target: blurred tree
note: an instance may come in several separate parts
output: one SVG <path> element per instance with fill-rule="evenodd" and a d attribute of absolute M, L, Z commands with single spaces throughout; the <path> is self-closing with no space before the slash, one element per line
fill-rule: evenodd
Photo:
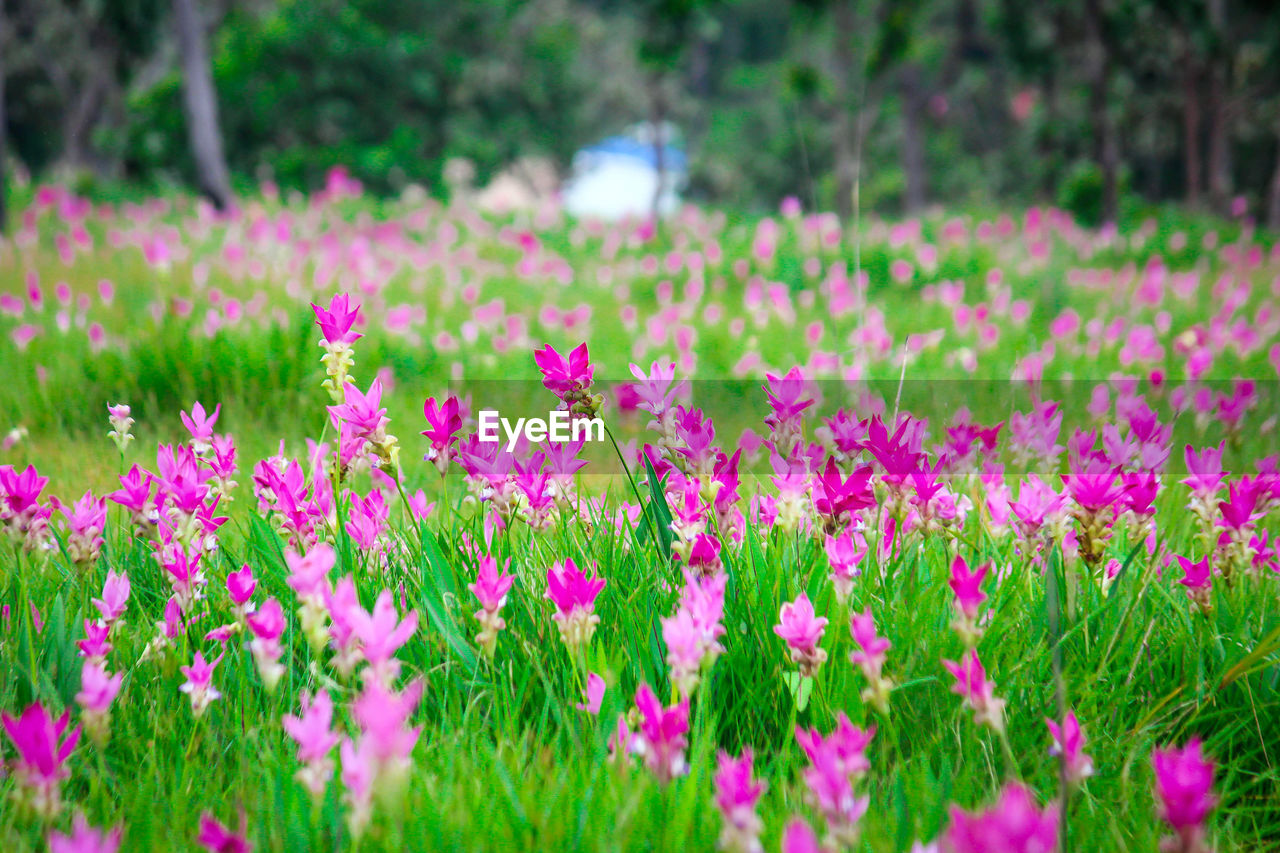
<path fill-rule="evenodd" d="M 89 171 L 106 177 L 118 173 L 118 162 L 112 151 L 98 144 L 97 132 L 100 127 L 118 127 L 125 122 L 125 89 L 154 50 L 164 18 L 161 0 L 6 0 L 13 50 L 6 50 L 5 62 L 12 86 L 10 93 L 10 113 L 17 152 L 37 167 L 55 163 L 70 173 Z"/>
<path fill-rule="evenodd" d="M 184 105 L 188 135 L 196 166 L 199 188 L 220 210 L 228 208 L 232 200 L 229 172 L 224 155 L 221 133 L 219 126 L 217 97 L 212 78 L 205 34 L 205 26 L 197 6 L 197 0 L 173 0 L 174 17 L 182 66 Z"/>
<path fill-rule="evenodd" d="M 7 140 L 8 135 L 5 105 L 6 55 L 9 49 L 9 37 L 5 7 L 5 0 L 0 0 L 0 234 L 5 233 L 7 221 Z"/>

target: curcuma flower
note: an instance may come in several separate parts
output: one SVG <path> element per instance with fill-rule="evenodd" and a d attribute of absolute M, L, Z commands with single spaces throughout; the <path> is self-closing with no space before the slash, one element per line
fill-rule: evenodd
<path fill-rule="evenodd" d="M 1045 720 L 1053 741 L 1053 745 L 1050 750 L 1050 755 L 1061 756 L 1066 779 L 1069 784 L 1077 784 L 1093 774 L 1094 770 L 1091 758 L 1083 752 L 1085 738 L 1073 711 L 1068 711 L 1061 725 L 1050 719 Z"/>
<path fill-rule="evenodd" d="M 106 525 L 106 513 L 105 498 L 95 499 L 91 492 L 86 492 L 82 498 L 69 508 L 65 506 L 60 508 L 68 523 L 68 534 L 66 542 L 67 555 L 78 568 L 85 569 L 97 562 L 101 547 L 104 542 L 102 535 Z"/>
<path fill-rule="evenodd" d="M 52 831 L 48 837 L 49 853 L 118 853 L 122 839 L 122 827 L 116 827 L 107 833 L 89 825 L 83 814 L 78 813 L 73 822 L 71 834 L 67 835 Z"/>
<path fill-rule="evenodd" d="M 502 571 L 498 569 L 496 559 L 489 555 L 485 555 L 480 558 L 476 581 L 468 585 L 468 589 L 474 594 L 481 604 L 481 608 L 474 615 L 481 627 L 477 640 L 486 655 L 492 660 L 496 646 L 498 632 L 505 628 L 506 624 L 500 613 L 515 578 L 505 570 L 510 567 L 510 558 L 506 562 Z"/>
<path fill-rule="evenodd" d="M 81 719 L 86 732 L 93 741 L 100 746 L 106 744 L 110 731 L 110 709 L 121 688 L 123 676 L 120 672 L 112 676 L 99 661 L 87 660 L 82 668 L 81 687 L 75 698 L 81 709 Z"/>
<path fill-rule="evenodd" d="M 868 683 L 861 693 L 862 700 L 883 713 L 888 714 L 888 699 L 894 682 L 883 675 L 886 654 L 891 645 L 889 640 L 877 634 L 872 612 L 869 607 L 863 613 L 850 615 L 850 633 L 859 650 L 850 652 L 849 661 L 859 667 Z"/>
<path fill-rule="evenodd" d="M 535 362 L 542 373 L 544 386 L 562 400 L 571 413 L 595 416 L 603 404 L 603 395 L 591 395 L 590 391 L 595 367 L 590 364 L 587 346 L 585 342 L 572 350 L 566 358 L 548 344 L 533 353 Z"/>
<path fill-rule="evenodd" d="M 1214 769 L 1214 762 L 1203 755 L 1200 738 L 1194 738 L 1181 748 L 1174 747 L 1158 748 L 1153 751 L 1151 760 L 1155 775 L 1155 790 L 1160 818 L 1170 825 L 1175 834 L 1161 841 L 1161 850 L 1167 853 L 1208 853 L 1204 823 L 1216 800 L 1212 792 Z"/>
<path fill-rule="evenodd" d="M 116 445 L 119 451 L 123 453 L 125 449 L 134 438 L 130 432 L 130 428 L 136 422 L 131 416 L 131 408 L 126 404 L 108 404 L 109 422 L 112 428 L 108 435 Z"/>
<path fill-rule="evenodd" d="M 250 649 L 261 678 L 268 693 L 272 693 L 286 669 L 280 662 L 283 652 L 280 642 L 285 626 L 285 619 L 283 609 L 278 600 L 272 597 L 267 599 L 261 608 L 247 616 L 246 622 L 254 638 L 250 644 Z"/>
<path fill-rule="evenodd" d="M 826 535 L 825 550 L 829 560 L 831 570 L 829 576 L 833 584 L 837 600 L 841 606 L 845 605 L 852 590 L 854 579 L 862 573 L 860 566 L 867 553 L 867 547 L 863 534 L 846 529 L 838 536 Z"/>
<path fill-rule="evenodd" d="M 20 786 L 21 795 L 39 816 L 51 819 L 61 811 L 60 782 L 70 774 L 64 765 L 79 740 L 81 727 L 77 726 L 64 737 L 70 720 L 70 712 L 66 711 L 55 721 L 40 703 L 32 703 L 17 719 L 5 713 L 0 713 L 0 720 L 18 755 L 16 764 L 12 765 L 13 774 Z"/>
<path fill-rule="evenodd" d="M 208 812 L 203 812 L 200 818 L 197 843 L 210 853 L 251 853 L 253 846 L 247 839 L 247 819 L 242 811 L 240 831 L 236 832 L 220 823 Z"/>
<path fill-rule="evenodd" d="M 722 817 L 722 828 L 718 843 L 719 849 L 736 853 L 762 853 L 763 847 L 759 838 L 764 827 L 757 810 L 757 804 L 767 785 L 753 776 L 753 752 L 748 746 L 737 759 L 722 750 L 718 755 L 718 765 L 714 780 L 716 792 L 714 802 Z"/>
<path fill-rule="evenodd" d="M 816 729 L 806 730 L 797 726 L 796 738 L 810 763 L 804 772 L 804 780 L 812 800 L 822 812 L 832 841 L 840 848 L 856 846 L 860 828 L 860 822 L 869 805 L 869 796 L 856 796 L 855 787 L 871 767 L 865 752 L 875 734 L 875 727 L 864 730 L 852 724 L 842 711 L 838 716 L 836 728 L 825 737 Z"/>
<path fill-rule="evenodd" d="M 943 659 L 943 664 L 955 679 L 956 683 L 952 688 L 953 692 L 963 697 L 974 713 L 976 723 L 989 726 L 998 733 L 1004 731 L 1003 709 L 1006 702 L 994 695 L 994 683 L 987 680 L 985 670 L 978 656 L 976 649 L 971 648 L 966 651 L 960 663 Z"/>
<path fill-rule="evenodd" d="M 1055 853 L 1058 849 L 1058 806 L 1051 805 L 1042 810 L 1037 805 L 1033 794 L 1020 784 L 1012 783 L 1004 788 L 997 803 L 986 811 L 966 812 L 955 806 L 951 806 L 951 823 L 938 843 L 941 853 Z"/>
<path fill-rule="evenodd" d="M 639 755 L 661 783 L 666 783 L 688 771 L 684 751 L 687 746 L 689 703 L 687 697 L 671 708 L 664 708 L 652 690 L 646 683 L 642 683 L 637 690 L 635 700 L 640 716 L 640 727 L 634 735 L 631 746 L 632 751 Z"/>
<path fill-rule="evenodd" d="M 547 572 L 547 590 L 544 596 L 553 602 L 557 611 L 553 616 L 564 642 L 573 655 L 589 643 L 599 622 L 599 617 L 594 611 L 594 603 L 606 583 L 605 579 L 597 577 L 589 578 L 578 568 L 572 559 L 567 558 L 562 562 L 556 562 Z"/>
<path fill-rule="evenodd" d="M 814 609 L 806 594 L 802 592 L 795 601 L 784 603 L 780 611 L 780 623 L 774 626 L 775 633 L 785 641 L 790 651 L 792 661 L 797 664 L 802 676 L 812 676 L 827 658 L 827 653 L 818 646 L 821 640 L 828 621 L 825 617 L 816 617 Z"/>
<path fill-rule="evenodd" d="M 358 333 L 352 332 L 352 328 L 359 314 L 359 306 L 350 306 L 348 294 L 338 294 L 333 297 L 327 310 L 311 303 L 316 319 L 316 323 L 321 329 L 323 337 L 319 344 L 326 351 L 321 360 L 326 368 L 327 377 L 322 386 L 328 391 L 335 402 L 343 401 L 343 390 L 354 363 L 352 344 L 362 336 Z"/>
<path fill-rule="evenodd" d="M 1177 556 L 1176 558 L 1185 575 L 1178 582 L 1185 587 L 1187 595 L 1191 602 L 1193 610 L 1209 616 L 1212 611 L 1212 570 L 1207 556 L 1198 562 L 1194 563 L 1184 556 Z"/>
<path fill-rule="evenodd" d="M 285 715 L 282 720 L 285 731 L 298 744 L 298 759 L 303 765 L 296 774 L 296 778 L 317 800 L 323 796 L 334 769 L 331 753 L 340 740 L 331 728 L 333 709 L 332 700 L 326 690 L 320 688 L 313 698 L 304 693 L 301 702 L 302 716 Z"/>
<path fill-rule="evenodd" d="M 224 656 L 220 654 L 212 663 L 206 662 L 201 652 L 197 651 L 191 666 L 181 666 L 180 670 L 187 679 L 180 687 L 180 691 L 189 695 L 193 714 L 198 718 L 203 714 L 210 704 L 222 695 L 212 684 L 213 672 Z"/>
<path fill-rule="evenodd" d="M 119 621 L 127 606 L 131 591 L 131 584 L 127 573 L 122 571 L 118 574 L 109 568 L 107 577 L 103 587 L 102 597 L 93 599 L 92 603 L 99 612 L 103 622 L 112 627 Z"/>
<path fill-rule="evenodd" d="M 991 562 L 982 563 L 977 569 L 970 571 L 965 560 L 957 554 L 952 563 L 949 584 L 955 596 L 955 602 L 959 617 L 952 625 L 968 648 L 975 646 L 982 632 L 977 623 L 979 608 L 988 596 L 981 590 L 981 584 L 991 568 Z"/>

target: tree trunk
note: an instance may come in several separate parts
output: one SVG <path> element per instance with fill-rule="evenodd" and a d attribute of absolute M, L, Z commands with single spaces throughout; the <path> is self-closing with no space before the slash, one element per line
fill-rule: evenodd
<path fill-rule="evenodd" d="M 1103 188 L 1102 213 L 1104 222 L 1115 223 L 1118 217 L 1118 176 L 1120 159 L 1119 146 L 1108 108 L 1108 98 L 1112 60 L 1103 29 L 1104 25 L 1100 0 L 1088 0 L 1085 4 L 1085 24 L 1091 51 L 1089 75 L 1090 79 L 1090 111 L 1094 134 L 1095 159 L 1103 175 Z"/>
<path fill-rule="evenodd" d="M 228 168 L 225 160 L 218 121 L 216 92 L 213 83 L 203 24 L 194 0 L 173 0 L 179 47 L 182 55 L 184 103 L 189 139 L 196 166 L 200 190 L 220 209 L 228 208 L 232 200 Z"/>
<path fill-rule="evenodd" d="M 1223 214 L 1228 212 L 1231 192 L 1230 119 L 1227 92 L 1230 55 L 1226 40 L 1225 0 L 1208 0 L 1208 16 L 1210 25 L 1214 32 L 1216 42 L 1209 69 L 1208 116 L 1208 190 L 1210 203 L 1216 212 Z"/>
<path fill-rule="evenodd" d="M 1215 60 L 1210 76 L 1209 104 L 1208 173 L 1208 187 L 1210 202 L 1214 210 L 1221 215 L 1229 210 L 1232 189 L 1231 175 L 1230 116 L 1227 102 L 1225 61 Z"/>
<path fill-rule="evenodd" d="M 1267 225 L 1274 230 L 1280 230 L 1280 121 L 1276 126 L 1277 149 L 1276 154 L 1276 161 L 1269 190 L 1267 210 Z"/>
<path fill-rule="evenodd" d="M 837 184 L 836 208 L 841 220 L 847 225 L 853 217 L 853 200 L 858 169 L 854 135 L 853 98 L 853 57 L 856 27 L 854 0 L 840 0 L 835 7 L 833 58 L 837 81 L 835 89 L 835 131 L 834 150 Z"/>
<path fill-rule="evenodd" d="M 1189 46 L 1182 58 L 1182 130 L 1185 142 L 1182 152 L 1182 164 L 1186 179 L 1187 189 L 1187 204 L 1197 208 L 1200 203 L 1200 71 Z"/>
<path fill-rule="evenodd" d="M 922 132 L 922 122 L 925 104 L 924 88 L 920 76 L 920 68 L 914 63 L 909 63 L 903 69 L 901 77 L 901 87 L 903 130 L 903 142 L 902 153 L 905 178 L 905 208 L 908 213 L 915 213 L 923 209 L 926 203 L 927 181 Z"/>

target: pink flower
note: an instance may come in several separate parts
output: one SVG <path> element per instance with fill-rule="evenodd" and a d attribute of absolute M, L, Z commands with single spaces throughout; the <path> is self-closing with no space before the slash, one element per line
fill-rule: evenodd
<path fill-rule="evenodd" d="M 1214 762 L 1203 755 L 1200 738 L 1194 738 L 1181 748 L 1173 747 L 1158 748 L 1153 751 L 1151 760 L 1155 775 L 1155 790 L 1160 818 L 1169 824 L 1177 834 L 1176 844 L 1168 848 L 1183 853 L 1197 853 L 1206 849 L 1203 845 L 1204 821 L 1217 800 L 1212 793 L 1214 770 Z"/>
<path fill-rule="evenodd" d="M 127 573 L 122 571 L 118 574 L 109 568 L 100 599 L 93 599 L 92 602 L 99 612 L 103 621 L 109 625 L 114 624 L 123 614 L 127 606 L 131 591 L 130 581 Z"/>
<path fill-rule="evenodd" d="M 802 675 L 811 677 L 827 658 L 826 652 L 818 647 L 828 621 L 825 617 L 816 617 L 814 609 L 806 594 L 802 592 L 795 601 L 783 604 L 780 613 L 780 624 L 774 626 L 775 633 L 785 641 L 790 650 L 792 661 L 797 664 Z"/>
<path fill-rule="evenodd" d="M 304 555 L 300 556 L 291 550 L 286 551 L 286 562 L 291 573 L 285 581 L 300 599 L 315 598 L 321 602 L 328 587 L 328 575 L 335 563 L 335 553 L 331 546 L 321 543 Z"/>
<path fill-rule="evenodd" d="M 742 755 L 736 759 L 724 751 L 719 751 L 717 769 L 714 779 L 715 791 L 715 803 L 721 814 L 723 823 L 719 841 L 720 849 L 748 853 L 760 853 L 763 849 L 759 839 L 763 824 L 757 812 L 757 803 L 765 789 L 765 782 L 753 778 L 753 753 L 749 747 L 744 749 Z"/>
<path fill-rule="evenodd" d="M 203 812 L 200 818 L 197 843 L 211 853 L 250 853 L 254 847 L 247 839 L 247 818 L 241 813 L 241 826 L 238 834 L 220 823 L 208 812 Z"/>
<path fill-rule="evenodd" d="M 363 335 L 351 331 L 359 313 L 359 305 L 350 305 L 348 295 L 344 293 L 333 296 L 327 310 L 311 303 L 311 306 L 316 317 L 316 324 L 320 327 L 325 340 L 331 344 L 352 344 Z"/>
<path fill-rule="evenodd" d="M 91 661 L 103 662 L 113 647 L 108 641 L 110 626 L 101 622 L 95 622 L 85 619 L 84 626 L 86 635 L 85 639 L 76 642 L 82 656 Z"/>
<path fill-rule="evenodd" d="M 442 404 L 438 404 L 434 398 L 427 398 L 424 403 L 423 413 L 429 428 L 421 432 L 431 443 L 431 447 L 423 459 L 432 462 L 443 476 L 455 451 L 453 446 L 458 440 L 458 433 L 462 430 L 463 422 L 459 408 L 459 400 L 451 395 Z"/>
<path fill-rule="evenodd" d="M 109 729 L 109 719 L 110 709 L 121 688 L 123 677 L 122 673 L 110 674 L 101 663 L 89 660 L 82 666 L 81 687 L 75 698 L 82 711 L 81 718 L 90 737 L 100 744 L 104 742 Z"/>
<path fill-rule="evenodd" d="M 1004 701 L 994 695 L 994 683 L 987 680 L 985 671 L 975 648 L 968 648 L 960 663 L 943 659 L 943 665 L 957 681 L 951 691 L 963 697 L 974 712 L 976 723 L 988 725 L 997 731 L 1004 731 L 1003 715 Z"/>
<path fill-rule="evenodd" d="M 468 585 L 468 589 L 473 593 L 480 602 L 482 608 L 474 614 L 481 627 L 477 640 L 488 657 L 492 658 L 496 644 L 498 632 L 506 627 L 505 621 L 500 615 L 500 610 L 505 604 L 508 593 L 514 581 L 514 577 L 506 572 L 510 564 L 509 558 L 502 570 L 498 569 L 496 559 L 489 555 L 480 556 L 476 582 Z"/>
<path fill-rule="evenodd" d="M 781 842 L 781 853 L 824 853 L 825 848 L 820 845 L 818 838 L 808 823 L 802 818 L 797 817 L 792 819 L 787 825 L 784 831 Z"/>
<path fill-rule="evenodd" d="M 955 806 L 951 806 L 951 823 L 941 839 L 940 846 L 942 853 L 1055 853 L 1058 848 L 1058 818 L 1056 804 L 1040 811 L 1031 792 L 1020 784 L 1010 783 L 1004 789 L 997 803 L 989 810 L 968 813 Z"/>
<path fill-rule="evenodd" d="M 189 695 L 193 714 L 198 718 L 203 714 L 210 704 L 223 695 L 211 684 L 214 671 L 223 658 L 223 653 L 210 663 L 206 662 L 201 652 L 197 651 L 191 666 L 181 666 L 180 670 L 187 679 L 180 687 L 180 691 Z"/>
<path fill-rule="evenodd" d="M 957 555 L 952 562 L 949 584 L 956 598 L 956 606 L 965 617 L 971 620 L 976 618 L 979 606 L 988 597 L 981 589 L 981 584 L 991 567 L 990 562 L 981 564 L 976 570 L 970 571 L 966 562 L 961 556 Z"/>
<path fill-rule="evenodd" d="M 12 766 L 15 778 L 30 796 L 31 804 L 38 814 L 48 817 L 56 816 L 61 808 L 59 782 L 70 774 L 64 765 L 79 740 L 81 727 L 77 726 L 64 737 L 70 720 L 70 712 L 66 710 L 56 723 L 40 703 L 32 703 L 17 719 L 5 713 L 0 713 L 0 721 L 18 753 L 17 763 Z"/>
<path fill-rule="evenodd" d="M 358 608 L 348 614 L 356 637 L 360 640 L 363 654 L 369 665 L 368 676 L 384 685 L 390 685 L 399 674 L 400 664 L 394 657 L 396 651 L 412 638 L 417 629 L 418 619 L 416 611 L 409 611 L 404 620 L 400 619 L 395 607 L 391 591 L 384 588 L 379 595 L 371 613 Z"/>
<path fill-rule="evenodd" d="M 316 798 L 323 796 L 334 767 L 330 754 L 340 739 L 331 729 L 333 705 L 327 690 L 319 689 L 312 699 L 306 692 L 302 697 L 302 717 L 287 715 L 281 720 L 285 731 L 298 745 L 298 759 L 304 765 L 297 773 L 298 780 Z"/>
<path fill-rule="evenodd" d="M 1176 559 L 1183 571 L 1184 575 L 1178 582 L 1184 586 L 1188 597 L 1191 601 L 1194 609 L 1206 614 L 1212 610 L 1212 571 L 1208 556 L 1199 561 L 1194 563 L 1185 557 L 1178 555 Z"/>
<path fill-rule="evenodd" d="M 63 506 L 61 510 L 68 522 L 68 534 L 66 545 L 68 555 L 75 564 L 82 567 L 91 565 L 97 561 L 101 546 L 104 541 L 101 535 L 106 525 L 106 514 L 105 499 L 95 499 L 91 492 L 86 492 L 83 497 L 70 508 Z"/>
<path fill-rule="evenodd" d="M 251 599 L 256 588 L 256 581 L 250 566 L 246 564 L 239 570 L 227 574 L 226 587 L 234 604 L 239 608 L 247 604 Z"/>
<path fill-rule="evenodd" d="M 642 682 L 636 693 L 635 702 L 641 718 L 640 727 L 635 736 L 633 750 L 642 757 L 648 767 L 657 777 L 660 782 L 665 783 L 687 771 L 684 753 L 687 743 L 689 703 L 687 698 L 671 708 L 664 708 L 650 687 Z"/>
<path fill-rule="evenodd" d="M 833 583 L 837 599 L 843 606 L 852 591 L 853 580 L 862 573 L 860 565 L 867 553 L 868 548 L 862 533 L 846 529 L 838 536 L 826 535 L 825 550 L 829 560 L 831 571 L 829 576 Z"/>
<path fill-rule="evenodd" d="M 605 579 L 597 577 L 589 578 L 578 568 L 572 559 L 567 558 L 562 562 L 556 562 L 547 572 L 547 588 L 545 597 L 552 601 L 557 610 L 553 617 L 564 641 L 571 650 L 575 650 L 589 643 L 600 617 L 594 613 L 594 603 L 606 583 Z"/>
<path fill-rule="evenodd" d="M 208 416 L 201 403 L 197 401 L 193 406 L 190 415 L 185 412 L 180 412 L 180 418 L 184 426 L 189 432 L 192 438 L 192 446 L 201 456 L 211 448 L 214 428 L 220 414 L 220 403 L 216 405 L 212 414 Z"/>
<path fill-rule="evenodd" d="M 891 646 L 890 640 L 878 635 L 872 613 L 869 606 L 862 614 L 854 613 L 850 615 L 850 633 L 859 650 L 849 653 L 849 662 L 859 666 L 869 685 L 861 693 L 863 701 L 875 707 L 883 713 L 887 713 L 889 695 L 894 683 L 883 675 L 886 653 Z"/>
<path fill-rule="evenodd" d="M 544 376 L 543 384 L 558 397 L 568 403 L 579 401 L 590 387 L 592 383 L 594 368 L 590 363 L 587 346 L 584 342 L 570 352 L 567 358 L 559 353 L 549 344 L 534 352 L 535 363 Z"/>
<path fill-rule="evenodd" d="M 115 853 L 119 850 L 122 838 L 122 827 L 117 827 L 108 832 L 97 829 L 89 825 L 83 814 L 78 813 L 73 822 L 71 835 L 66 835 L 56 832 L 49 833 L 48 842 L 50 853 Z"/>
<path fill-rule="evenodd" d="M 386 409 L 381 406 L 383 387 L 381 381 L 375 377 L 367 394 L 362 393 L 353 383 L 348 382 L 343 387 L 343 403 L 326 407 L 335 429 L 348 429 L 353 437 L 371 441 L 375 440 L 380 430 L 384 429 L 389 420 L 386 416 Z"/>
<path fill-rule="evenodd" d="M 261 677 L 268 692 L 272 692 L 286 668 L 279 662 L 283 652 L 280 642 L 285 626 L 285 619 L 282 607 L 277 599 L 271 597 L 266 600 L 261 608 L 246 617 L 247 626 L 254 636 L 250 644 L 250 648 Z"/>
<path fill-rule="evenodd" d="M 869 805 L 869 796 L 856 797 L 855 786 L 871 766 L 864 752 L 875 734 L 875 727 L 865 730 L 853 725 L 842 711 L 830 736 L 824 737 L 815 729 L 807 730 L 797 727 L 795 737 L 811 763 L 804 771 L 804 780 L 811 797 L 823 814 L 832 837 L 843 847 L 853 846 L 857 840 L 860 822 Z"/>
<path fill-rule="evenodd" d="M 1050 755 L 1061 756 L 1064 765 L 1066 778 L 1069 783 L 1075 784 L 1092 775 L 1094 770 L 1091 758 L 1083 752 L 1085 739 L 1074 712 L 1068 711 L 1061 726 L 1054 720 L 1046 719 L 1046 724 L 1053 740 L 1053 745 L 1050 750 Z"/>
<path fill-rule="evenodd" d="M 592 671 L 587 678 L 587 684 L 584 690 L 584 702 L 575 704 L 575 708 L 583 710 L 592 715 L 598 715 L 606 689 L 606 685 L 602 677 Z"/>

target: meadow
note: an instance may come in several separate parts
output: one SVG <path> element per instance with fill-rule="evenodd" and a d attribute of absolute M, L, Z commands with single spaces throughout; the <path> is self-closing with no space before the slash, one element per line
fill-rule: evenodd
<path fill-rule="evenodd" d="M 228 216 L 185 196 L 99 203 L 52 184 L 34 190 L 0 248 L 0 711 L 0 850 L 501 850 L 1250 851 L 1276 849 L 1280 831 L 1280 595 L 1276 381 L 1280 366 L 1280 248 L 1251 224 L 1157 210 L 1097 231 L 1052 208 L 862 220 L 854 228 L 788 200 L 774 216 L 744 217 L 690 207 L 663 224 L 572 222 L 554 208 L 497 220 L 416 194 L 379 201 L 340 170 L 308 198 L 263 187 Z M 527 418 L 558 410 L 605 421 L 607 441 L 482 443 L 475 433 L 482 408 Z"/>

